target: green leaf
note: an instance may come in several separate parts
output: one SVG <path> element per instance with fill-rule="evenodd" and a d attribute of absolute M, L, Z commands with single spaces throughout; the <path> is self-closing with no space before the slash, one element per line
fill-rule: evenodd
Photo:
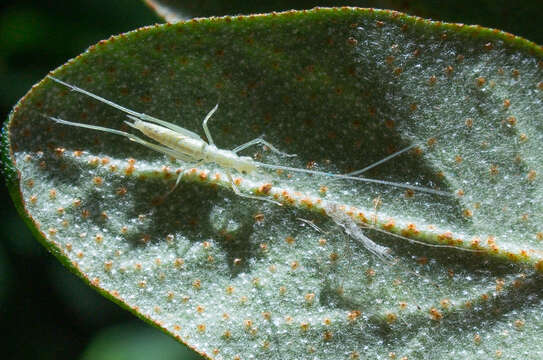
<path fill-rule="evenodd" d="M 194 20 L 173 25 L 157 25 L 114 37 L 97 45 L 52 73 L 56 77 L 132 109 L 180 125 L 203 136 L 201 120 L 218 101 L 221 106 L 209 124 L 218 147 L 229 149 L 262 135 L 281 150 L 299 155 L 295 158 L 280 157 L 260 146 L 244 152 L 265 163 L 337 173 L 361 169 L 413 144 L 417 147 L 364 173 L 369 178 L 439 189 L 450 197 L 384 185 L 285 171 L 281 174 L 263 169 L 249 176 L 233 171 L 241 192 L 279 201 L 282 205 L 236 196 L 222 166 L 177 162 L 120 136 L 55 123 L 42 115 L 129 131 L 123 113 L 45 78 L 16 105 L 3 131 L 4 171 L 13 199 L 39 240 L 73 271 L 106 296 L 210 358 L 324 358 L 328 359 L 400 357 L 453 359 L 466 357 L 539 358 L 543 352 L 539 337 L 541 326 L 542 218 L 541 162 L 543 67 L 541 48 L 525 40 L 479 27 L 440 24 L 391 12 L 344 8 L 244 17 Z M 389 248 L 393 261 L 374 255 L 364 244 L 363 233 L 380 246 Z M 185 172 L 179 187 L 164 199 L 180 168 Z"/>
<path fill-rule="evenodd" d="M 521 2 L 514 2 L 506 0 L 460 0 L 450 1 L 428 0 L 328 0 L 324 1 L 308 0 L 281 0 L 249 2 L 242 0 L 232 0 L 228 1 L 212 0 L 196 2 L 177 0 L 146 0 L 146 4 L 159 16 L 170 22 L 174 22 L 194 17 L 246 14 L 259 13 L 294 9 L 299 10 L 312 8 L 316 6 L 350 6 L 389 9 L 405 12 L 409 14 L 442 21 L 475 24 L 504 30 L 519 35 L 536 42 L 543 43 L 543 36 L 539 24 L 542 7 L 541 0 L 525 0 Z"/>
<path fill-rule="evenodd" d="M 264 13 L 274 11 L 297 10 L 308 9 L 318 6 L 324 7 L 341 6 L 375 7 L 388 8 L 395 8 L 400 5 L 394 0 L 348 0 L 344 1 L 332 0 L 325 1 L 305 0 L 263 0 L 256 2 L 250 2 L 238 0 L 233 0 L 226 2 L 222 1 L 210 0 L 203 2 L 185 2 L 178 0 L 145 0 L 145 3 L 159 16 L 170 22 L 175 22 L 187 19 L 191 17 L 198 17 L 230 15 Z M 402 6 L 407 7 L 404 3 Z"/>

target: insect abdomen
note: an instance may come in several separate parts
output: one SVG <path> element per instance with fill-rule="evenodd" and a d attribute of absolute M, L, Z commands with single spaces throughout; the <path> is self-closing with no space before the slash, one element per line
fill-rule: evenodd
<path fill-rule="evenodd" d="M 244 156 L 241 157 L 232 151 L 219 149 L 215 145 L 210 145 L 206 147 L 204 161 L 207 162 L 213 162 L 221 166 L 237 170 L 239 172 L 246 173 L 250 173 L 256 170 L 256 165 L 250 157 Z"/>
<path fill-rule="evenodd" d="M 134 126 L 145 135 L 163 145 L 173 150 L 177 151 L 194 159 L 194 161 L 200 161 L 203 157 L 203 149 L 208 145 L 202 140 L 188 137 L 162 126 L 149 123 L 144 121 L 139 120 L 134 122 Z"/>

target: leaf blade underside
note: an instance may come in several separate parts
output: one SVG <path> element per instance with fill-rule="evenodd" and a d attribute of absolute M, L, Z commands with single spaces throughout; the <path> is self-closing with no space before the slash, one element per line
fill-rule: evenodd
<path fill-rule="evenodd" d="M 454 196 L 442 197 L 374 184 L 328 179 L 324 177 L 261 171 L 253 175 L 236 174 L 242 191 L 277 199 L 285 206 L 240 198 L 232 192 L 221 167 L 181 164 L 114 135 L 56 125 L 42 114 L 123 130 L 124 115 L 45 79 L 18 103 L 4 129 L 4 165 L 15 199 L 46 246 L 102 293 L 210 358 L 345 358 L 351 357 L 386 358 L 392 351 L 400 357 L 449 358 L 479 353 L 514 358 L 528 345 L 534 358 L 543 351 L 535 340 L 542 322 L 540 294 L 541 246 L 540 126 L 543 77 L 540 48 L 527 41 L 487 29 L 434 23 L 392 12 L 348 8 L 233 18 L 206 19 L 142 29 L 106 40 L 54 72 L 54 76 L 133 109 L 201 133 L 201 120 L 220 98 L 221 107 L 209 124 L 218 146 L 230 149 L 262 134 L 282 151 L 299 155 L 294 159 L 285 159 L 258 148 L 248 151 L 268 163 L 305 168 L 314 163 L 317 169 L 339 174 L 363 168 L 408 145 L 421 144 L 417 149 L 371 170 L 367 177 L 437 188 Z M 331 203 L 350 215 L 353 222 L 386 230 L 405 238 L 387 236 L 369 228 L 364 233 L 378 244 L 389 247 L 395 259 L 392 264 L 375 257 L 326 215 Z M 160 201 L 175 180 L 177 168 L 187 170 L 179 189 Z M 431 245 L 454 245 L 475 252 L 409 243 L 408 238 Z M 315 222 L 321 233 L 299 218 Z"/>

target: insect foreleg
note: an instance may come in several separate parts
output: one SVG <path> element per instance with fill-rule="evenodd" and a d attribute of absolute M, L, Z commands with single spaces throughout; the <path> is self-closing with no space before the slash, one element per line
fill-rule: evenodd
<path fill-rule="evenodd" d="M 255 196 L 242 193 L 239 189 L 234 180 L 230 172 L 227 169 L 226 174 L 231 184 L 232 189 L 236 195 L 246 198 L 259 200 L 271 202 L 277 205 L 282 206 L 282 204 L 276 201 L 262 197 Z"/>
<path fill-rule="evenodd" d="M 178 186 L 183 176 L 184 172 L 182 171 L 180 171 L 176 179 L 176 181 L 174 185 L 167 193 L 162 196 L 162 201 L 172 193 L 173 193 Z"/>
<path fill-rule="evenodd" d="M 288 154 L 283 152 L 279 150 L 274 146 L 272 144 L 261 138 L 256 138 L 252 140 L 233 149 L 232 152 L 237 153 L 240 151 L 244 150 L 249 147 L 252 146 L 260 144 L 264 145 L 270 149 L 272 151 L 282 156 L 289 157 L 294 157 L 298 155 L 294 154 Z"/>

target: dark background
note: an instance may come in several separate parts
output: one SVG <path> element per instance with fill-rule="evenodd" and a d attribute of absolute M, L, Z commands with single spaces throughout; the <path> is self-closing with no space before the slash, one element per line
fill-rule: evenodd
<path fill-rule="evenodd" d="M 67 270 L 36 241 L 17 214 L 3 183 L 0 186 L 0 329 L 4 345 L 2 359 L 129 359 L 133 360 L 153 358 L 168 359 L 190 359 L 198 358 L 176 342 L 100 296 Z M 139 0 L 81 0 L 67 1 L 20 0 L 4 2 L 0 6 L 0 119 L 5 120 L 11 108 L 30 88 L 50 71 L 84 51 L 87 47 L 109 36 L 162 21 Z M 395 7 L 397 9 L 436 19 L 468 23 L 476 23 L 509 31 L 543 44 L 543 31 L 539 30 L 540 18 L 543 14 L 543 1 L 537 1 L 473 0 L 442 1 L 430 0 L 396 1 L 364 1 L 344 1 L 348 5 Z M 211 1 L 188 1 L 190 10 L 196 15 L 278 10 L 286 8 L 309 8 L 317 4 L 330 5 L 338 1 L 257 1 L 259 8 L 249 8 L 237 0 Z"/>

